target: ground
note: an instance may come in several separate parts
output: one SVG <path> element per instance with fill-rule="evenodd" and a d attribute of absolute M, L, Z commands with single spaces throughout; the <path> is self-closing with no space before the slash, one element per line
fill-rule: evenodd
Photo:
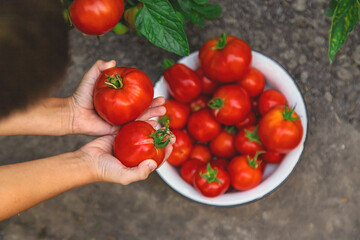
<path fill-rule="evenodd" d="M 236 0 L 218 1 L 223 8 L 222 17 L 207 24 L 202 28 L 189 24 L 186 29 L 191 51 L 195 51 L 207 40 L 225 32 L 242 38 L 248 42 L 252 48 L 276 60 L 293 76 L 303 95 L 307 106 L 309 121 L 308 139 L 300 162 L 287 181 L 271 194 L 260 200 L 246 205 L 226 208 L 201 205 L 183 197 L 173 190 L 155 173 L 145 181 L 123 186 L 107 183 L 92 184 L 68 191 L 25 212 L 0 223 L 0 240 L 32 239 L 88 240 L 139 239 L 143 240 L 192 239 L 230 240 L 245 239 L 360 239 L 360 220 L 359 216 L 360 194 L 357 190 L 360 183 L 360 161 L 356 146 L 360 141 L 360 48 L 357 44 L 360 40 L 359 27 L 355 28 L 333 64 L 329 64 L 327 55 L 328 35 L 331 22 L 323 13 L 328 4 L 328 0 Z M 158 65 L 164 57 L 179 58 L 152 45 L 132 32 L 119 36 L 107 33 L 100 41 L 93 37 L 85 37 L 75 30 L 71 30 L 71 62 L 63 86 L 56 96 L 68 96 L 74 91 L 85 71 L 98 59 L 117 59 L 118 65 L 135 66 L 147 73 L 155 84 L 162 72 Z M 85 136 L 46 137 L 40 136 L 0 137 L 0 164 L 31 160 L 75 150 L 93 138 Z"/>

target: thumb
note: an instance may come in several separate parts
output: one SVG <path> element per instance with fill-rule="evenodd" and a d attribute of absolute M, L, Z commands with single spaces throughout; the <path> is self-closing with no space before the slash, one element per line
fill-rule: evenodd
<path fill-rule="evenodd" d="M 92 79 L 96 80 L 97 78 L 101 73 L 103 71 L 109 68 L 114 67 L 116 66 L 116 62 L 117 61 L 113 60 L 106 62 L 102 60 L 97 60 L 95 63 L 89 70 L 85 75 L 84 78 L 87 79 Z"/>
<path fill-rule="evenodd" d="M 122 176 L 123 184 L 126 185 L 130 183 L 142 180 L 145 180 L 149 175 L 152 172 L 157 168 L 157 164 L 154 160 L 150 159 L 146 160 L 145 160 L 142 162 L 136 167 L 131 168 L 127 168 L 126 171 L 123 172 Z"/>

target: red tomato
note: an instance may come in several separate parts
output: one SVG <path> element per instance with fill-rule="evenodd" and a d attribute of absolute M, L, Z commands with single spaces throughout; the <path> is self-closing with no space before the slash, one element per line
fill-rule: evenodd
<path fill-rule="evenodd" d="M 192 149 L 190 156 L 191 159 L 197 159 L 204 163 L 206 163 L 210 161 L 212 156 L 211 153 L 209 149 L 206 145 L 200 144 L 195 144 Z"/>
<path fill-rule="evenodd" d="M 258 131 L 260 139 L 266 149 L 277 152 L 282 153 L 287 153 L 293 149 L 298 146 L 302 138 L 303 133 L 303 129 L 301 121 L 298 115 L 294 110 L 295 107 L 290 109 L 286 106 L 278 106 L 274 108 L 268 112 L 260 119 Z"/>
<path fill-rule="evenodd" d="M 270 163 L 278 163 L 282 161 L 285 155 L 277 152 L 271 151 L 266 151 L 266 153 L 262 154 L 262 158 L 265 162 Z"/>
<path fill-rule="evenodd" d="M 270 110 L 276 106 L 284 106 L 287 102 L 287 101 L 284 95 L 278 91 L 273 89 L 268 89 L 261 94 L 259 100 L 259 106 L 258 106 L 260 114 L 263 115 Z"/>
<path fill-rule="evenodd" d="M 220 37 L 216 39 L 212 39 L 206 42 L 201 48 L 199 52 L 199 57 L 200 63 L 205 73 L 205 75 L 212 79 L 216 80 L 223 83 L 230 83 L 242 78 L 246 73 L 250 66 L 252 58 L 251 48 L 246 42 L 233 36 L 227 36 L 224 32 Z"/>
<path fill-rule="evenodd" d="M 168 159 L 169 160 L 166 161 L 175 166 L 179 166 L 186 161 L 189 157 L 192 149 L 192 145 L 191 140 L 188 134 L 181 130 L 172 130 L 173 134 L 175 135 L 176 139 L 175 143 L 173 145 L 173 150 Z"/>
<path fill-rule="evenodd" d="M 114 125 L 120 125 L 133 120 L 140 116 L 151 104 L 153 99 L 154 93 L 152 82 L 145 73 L 140 70 L 134 68 L 118 67 L 113 67 L 102 72 L 97 81 L 94 88 L 94 105 L 97 112 L 103 119 Z"/>
<path fill-rule="evenodd" d="M 242 191 L 248 190 L 258 185 L 261 181 L 263 173 L 263 167 L 260 167 L 261 160 L 258 159 L 258 155 L 257 153 L 253 159 L 248 155 L 243 155 L 235 157 L 231 160 L 228 166 L 228 170 L 231 180 L 231 185 L 236 189 Z"/>
<path fill-rule="evenodd" d="M 235 124 L 235 127 L 239 130 L 240 130 L 246 127 L 253 125 L 255 125 L 257 120 L 255 114 L 252 112 L 250 112 L 243 120 Z"/>
<path fill-rule="evenodd" d="M 190 102 L 190 108 L 192 112 L 198 111 L 202 109 L 207 107 L 207 104 L 210 99 L 207 97 L 203 95 L 200 95 L 200 96 Z"/>
<path fill-rule="evenodd" d="M 221 126 L 215 119 L 212 115 L 209 109 L 202 109 L 202 110 L 192 113 L 189 118 L 187 127 L 190 134 L 197 140 L 201 142 L 207 142 L 211 140 L 217 136 L 220 132 L 221 130 Z"/>
<path fill-rule="evenodd" d="M 243 154 L 248 154 L 252 156 L 256 154 L 257 151 L 261 151 L 264 150 L 263 144 L 261 142 L 259 138 L 258 131 L 258 127 L 256 126 L 250 126 L 243 129 L 236 135 L 235 140 L 235 146 L 236 150 Z"/>
<path fill-rule="evenodd" d="M 154 159 L 159 167 L 164 159 L 165 153 L 164 149 L 170 141 L 171 136 L 169 131 L 164 129 L 160 129 L 156 131 L 149 123 L 142 121 L 133 121 L 121 127 L 116 136 L 114 142 L 114 154 L 125 166 L 130 167 L 134 167 L 139 165 L 143 161 L 147 159 Z"/>
<path fill-rule="evenodd" d="M 235 127 L 231 126 L 233 127 L 228 127 L 221 131 L 220 134 L 215 137 L 210 143 L 210 147 L 211 151 L 215 156 L 220 157 L 229 158 L 235 155 L 235 134 L 236 132 Z"/>
<path fill-rule="evenodd" d="M 213 98 L 209 102 L 208 106 L 212 109 L 212 112 L 216 119 L 218 121 L 223 124 L 228 125 L 233 125 L 243 120 L 249 113 L 251 109 L 251 104 L 249 96 L 243 88 L 237 85 L 226 85 L 221 87 L 214 93 Z"/>
<path fill-rule="evenodd" d="M 182 164 L 180 171 L 180 174 L 184 180 L 188 183 L 192 185 L 194 181 L 195 174 L 199 167 L 203 166 L 205 163 L 196 159 L 190 159 L 186 161 Z"/>
<path fill-rule="evenodd" d="M 86 34 L 91 35 L 101 35 L 111 30 L 119 21 L 122 16 L 124 9 L 124 0 L 75 0 L 71 5 L 69 11 L 72 23 L 77 29 Z"/>
<path fill-rule="evenodd" d="M 252 98 L 251 101 L 252 107 L 252 111 L 256 117 L 262 116 L 261 115 L 259 111 L 259 97 L 255 97 L 257 98 Z"/>
<path fill-rule="evenodd" d="M 170 63 L 165 66 L 169 67 L 164 71 L 164 78 L 168 85 L 170 94 L 178 101 L 184 103 L 190 102 L 197 97 L 201 93 L 202 87 L 201 82 L 196 72 L 191 69 L 185 65 L 180 63 L 177 63 L 173 65 Z M 171 65 L 170 67 L 167 66 Z"/>
<path fill-rule="evenodd" d="M 211 167 L 211 163 L 207 163 L 209 164 L 200 167 L 195 174 L 194 183 L 195 188 L 203 195 L 207 197 L 215 197 L 220 195 L 226 192 L 230 185 L 230 179 L 229 175 L 224 169 L 216 167 Z"/>
<path fill-rule="evenodd" d="M 202 93 L 205 94 L 211 94 L 216 90 L 219 85 L 219 83 L 215 81 L 210 79 L 204 75 L 204 72 L 202 68 L 201 67 L 197 69 L 196 72 L 198 75 L 202 83 Z"/>
<path fill-rule="evenodd" d="M 165 127 L 167 123 L 169 120 L 169 127 L 171 130 L 176 129 L 181 129 L 186 125 L 190 110 L 189 106 L 178 102 L 174 100 L 167 100 L 164 105 L 166 109 L 166 114 L 162 117 L 159 119 L 159 123 L 163 124 Z"/>
<path fill-rule="evenodd" d="M 217 167 L 222 168 L 226 170 L 228 166 L 229 162 L 226 159 L 220 158 L 216 159 L 215 159 L 211 161 L 211 166 L 213 167 Z"/>
<path fill-rule="evenodd" d="M 263 92 L 265 85 L 265 81 L 264 77 L 261 72 L 254 68 L 250 68 L 249 70 L 243 78 L 236 82 L 246 90 L 250 97 L 255 97 L 259 95 Z"/>

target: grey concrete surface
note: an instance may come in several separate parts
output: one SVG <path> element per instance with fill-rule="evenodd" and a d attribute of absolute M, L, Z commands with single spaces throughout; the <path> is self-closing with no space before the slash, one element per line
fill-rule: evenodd
<path fill-rule="evenodd" d="M 137 239 L 144 240 L 200 240 L 307 239 L 360 239 L 359 207 L 360 203 L 360 160 L 357 148 L 360 142 L 360 67 L 359 26 L 351 35 L 331 67 L 327 57 L 327 46 L 330 21 L 323 13 L 328 4 L 328 0 L 224 0 L 219 2 L 223 8 L 222 18 L 207 23 L 204 29 L 189 24 L 187 30 L 191 50 L 195 51 L 207 40 L 225 32 L 242 38 L 248 42 L 252 48 L 278 61 L 294 77 L 304 96 L 309 116 L 309 128 L 307 144 L 300 162 L 288 180 L 274 192 L 263 199 L 247 205 L 225 208 L 201 205 L 183 197 L 173 190 L 154 173 L 145 181 L 123 186 L 106 183 L 93 184 L 74 189 L 41 204 L 21 214 L 0 223 L 0 240 L 32 239 L 89 240 Z M 98 59 L 116 59 L 119 65 L 135 66 L 145 71 L 155 83 L 163 71 L 157 66 L 164 57 L 180 58 L 153 46 L 133 32 L 120 36 L 107 34 L 99 41 L 93 37 L 85 37 L 73 30 L 71 34 L 71 63 L 64 84 L 56 95 L 65 97 L 73 92 L 85 71 Z M 81 136 L 45 137 L 35 136 L 0 137 L 0 164 L 25 161 L 40 158 L 78 149 L 93 138 Z"/>

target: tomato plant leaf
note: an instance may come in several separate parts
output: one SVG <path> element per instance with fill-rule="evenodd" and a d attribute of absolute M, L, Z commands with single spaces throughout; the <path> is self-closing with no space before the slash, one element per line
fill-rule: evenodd
<path fill-rule="evenodd" d="M 221 15 L 222 12 L 222 8 L 217 4 L 210 4 L 200 5 L 196 4 L 195 6 L 194 4 L 193 10 L 197 12 L 202 15 L 205 19 L 210 20 L 217 18 Z"/>
<path fill-rule="evenodd" d="M 337 0 L 331 0 L 329 4 L 329 8 L 324 12 L 325 16 L 330 17 L 332 17 L 336 8 L 337 4 Z"/>
<path fill-rule="evenodd" d="M 329 43 L 329 47 L 328 52 L 330 63 L 332 63 L 335 55 L 344 43 L 349 34 L 354 28 L 359 19 L 359 8 L 360 8 L 358 0 L 339 0 L 336 7 L 334 11 L 332 22 L 330 30 Z"/>
<path fill-rule="evenodd" d="M 138 30 L 153 44 L 166 50 L 177 54 L 183 56 L 189 55 L 189 47 L 182 20 L 177 15 L 174 9 L 170 3 L 166 0 L 140 0 L 144 3 L 144 7 L 140 9 L 136 15 L 135 20 L 135 24 Z"/>
<path fill-rule="evenodd" d="M 192 7 L 193 4 L 192 4 L 191 0 L 177 0 L 178 3 L 180 7 L 184 12 L 188 12 L 191 11 Z"/>
<path fill-rule="evenodd" d="M 197 4 L 202 5 L 206 4 L 208 1 L 209 0 L 192 0 L 193 2 Z"/>

